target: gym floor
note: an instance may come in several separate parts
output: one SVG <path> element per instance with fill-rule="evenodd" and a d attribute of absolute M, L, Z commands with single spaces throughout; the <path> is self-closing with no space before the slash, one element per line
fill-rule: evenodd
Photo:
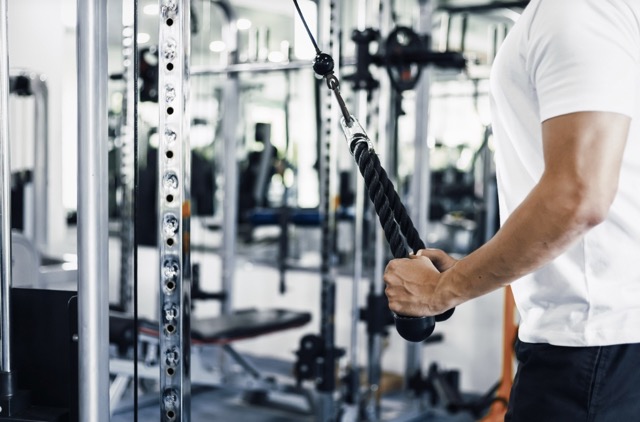
<path fill-rule="evenodd" d="M 195 392 L 192 396 L 192 406 L 191 417 L 194 422 L 225 421 L 244 420 L 254 422 L 313 422 L 317 419 L 312 415 L 305 415 L 266 406 L 250 406 L 244 401 L 241 394 L 223 390 L 206 389 Z M 423 422 L 473 422 L 474 418 L 467 414 L 450 415 L 440 409 L 433 409 L 423 412 L 407 409 L 406 404 L 399 400 L 387 399 L 382 402 L 382 421 Z M 141 408 L 138 413 L 138 422 L 157 422 L 159 415 L 159 407 L 157 401 Z M 126 411 L 115 415 L 111 418 L 111 422 L 134 422 L 134 411 Z"/>
<path fill-rule="evenodd" d="M 271 392 L 268 400 L 257 402 L 244 392 L 225 388 L 193 387 L 191 402 L 191 418 L 195 422 L 247 420 L 253 422 L 283 422 L 287 421 L 316 422 L 316 416 L 309 413 L 309 406 L 303 397 Z M 428 398 L 418 401 L 401 392 L 393 392 L 382 396 L 380 413 L 381 421 L 408 422 L 474 422 L 474 418 L 466 413 L 450 414 L 440 408 L 431 408 L 428 404 Z M 295 382 L 291 376 L 292 361 L 249 355 L 245 354 L 265 375 L 276 377 L 281 384 L 291 384 Z M 138 422 L 156 422 L 160 411 L 156 392 L 140 396 L 138 415 Z M 135 420 L 135 413 L 131 397 L 122 403 L 112 417 L 110 422 L 131 422 Z"/>

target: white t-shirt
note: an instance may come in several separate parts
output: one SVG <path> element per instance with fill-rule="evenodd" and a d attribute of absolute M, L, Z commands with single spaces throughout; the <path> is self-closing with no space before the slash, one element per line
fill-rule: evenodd
<path fill-rule="evenodd" d="M 504 42 L 493 66 L 491 78 L 491 97 L 501 220 L 505 220 L 539 181 L 544 168 L 541 122 L 553 117 L 579 111 L 617 112 L 632 117 L 632 123 L 623 161 L 617 194 L 605 221 L 591 230 L 565 253 L 541 269 L 513 283 L 512 287 L 521 319 L 519 337 L 525 342 L 540 342 L 568 346 L 590 346 L 640 342 L 640 7 L 640 0 L 532 0 Z"/>

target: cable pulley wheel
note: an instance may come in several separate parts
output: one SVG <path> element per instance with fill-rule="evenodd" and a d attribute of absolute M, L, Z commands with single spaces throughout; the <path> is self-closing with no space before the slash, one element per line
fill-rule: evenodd
<path fill-rule="evenodd" d="M 390 33 L 385 44 L 386 69 L 392 84 L 397 91 L 401 92 L 413 89 L 417 84 L 420 78 L 422 65 L 412 61 L 412 57 L 417 52 L 422 51 L 424 46 L 422 40 L 418 34 L 410 28 L 399 26 Z"/>

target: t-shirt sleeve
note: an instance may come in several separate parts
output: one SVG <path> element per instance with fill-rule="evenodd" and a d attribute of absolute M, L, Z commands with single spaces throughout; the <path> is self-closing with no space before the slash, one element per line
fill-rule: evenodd
<path fill-rule="evenodd" d="M 636 18 L 624 1 L 578 0 L 546 1 L 542 0 L 530 27 L 526 60 L 529 74 L 538 99 L 541 121 L 564 114 L 582 111 L 599 111 L 620 113 L 629 116 L 633 116 L 637 101 L 636 94 L 640 76 L 639 62 L 640 43 Z"/>

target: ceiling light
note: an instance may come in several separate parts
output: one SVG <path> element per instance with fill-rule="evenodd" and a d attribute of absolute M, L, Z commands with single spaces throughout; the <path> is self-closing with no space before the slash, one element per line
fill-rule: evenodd
<path fill-rule="evenodd" d="M 210 43 L 209 47 L 210 51 L 215 52 L 222 52 L 226 49 L 226 45 L 225 44 L 223 41 L 214 41 Z"/>
<path fill-rule="evenodd" d="M 146 5 L 143 9 L 143 13 L 147 15 L 158 15 L 159 13 L 159 5 L 156 3 Z"/>
<path fill-rule="evenodd" d="M 243 18 L 239 18 L 236 23 L 238 31 L 239 30 L 247 30 L 252 26 L 252 22 L 248 19 Z"/>

